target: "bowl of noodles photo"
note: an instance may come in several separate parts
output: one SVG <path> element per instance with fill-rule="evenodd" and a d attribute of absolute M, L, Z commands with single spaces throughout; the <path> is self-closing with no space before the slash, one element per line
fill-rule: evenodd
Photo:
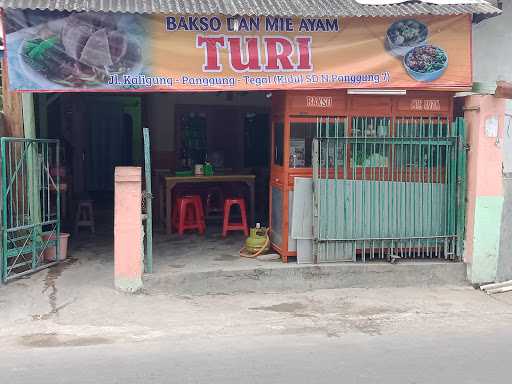
<path fill-rule="evenodd" d="M 391 24 L 387 31 L 387 47 L 393 55 L 403 57 L 412 49 L 419 46 L 427 44 L 428 32 L 427 26 L 422 22 L 412 19 L 402 19 Z"/>
<path fill-rule="evenodd" d="M 404 66 L 409 76 L 418 81 L 427 82 L 436 80 L 442 76 L 448 65 L 448 57 L 446 52 L 442 48 L 432 45 L 424 45 L 413 49 L 407 53 L 403 60 Z"/>

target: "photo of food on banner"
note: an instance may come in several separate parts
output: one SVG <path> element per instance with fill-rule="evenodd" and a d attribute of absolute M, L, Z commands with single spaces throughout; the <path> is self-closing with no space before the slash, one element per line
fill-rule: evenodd
<path fill-rule="evenodd" d="M 448 56 L 445 50 L 442 48 L 428 43 L 429 31 L 427 25 L 417 20 L 411 19 L 404 19 L 393 22 L 387 30 L 386 43 L 386 48 L 390 54 L 400 59 L 408 75 L 415 80 L 425 82 L 430 82 L 439 79 L 444 73 L 448 65 Z"/>
<path fill-rule="evenodd" d="M 143 43 L 145 32 L 143 20 L 139 15 L 86 12 L 58 12 L 48 11 L 26 12 L 8 9 L 6 13 L 6 34 L 10 60 L 17 60 L 17 65 L 17 76 L 21 79 L 49 89 L 62 88 L 74 88 L 104 86 L 113 74 L 139 74 L 143 69 Z"/>

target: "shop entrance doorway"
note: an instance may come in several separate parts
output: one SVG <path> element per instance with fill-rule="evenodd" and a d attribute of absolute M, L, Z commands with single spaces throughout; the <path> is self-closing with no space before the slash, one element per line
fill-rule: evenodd
<path fill-rule="evenodd" d="M 87 142 L 85 154 L 86 180 L 85 190 L 90 193 L 112 193 L 114 188 L 114 178 L 113 171 L 116 166 L 133 166 L 142 164 L 142 129 L 140 100 L 136 98 L 114 96 L 110 97 L 99 96 L 90 99 L 86 102 L 87 116 Z"/>
<path fill-rule="evenodd" d="M 268 109 L 256 106 L 241 107 L 237 106 L 191 105 L 178 105 L 176 112 L 176 169 L 179 174 L 193 170 L 194 165 L 209 162 L 213 167 L 215 175 L 255 175 L 253 186 L 248 186 L 238 182 L 225 183 L 220 187 L 225 189 L 228 194 L 243 194 L 247 201 L 247 208 L 254 211 L 247 214 L 252 217 L 251 225 L 257 223 L 268 223 L 268 196 L 270 149 L 270 113 Z M 251 196 L 252 192 L 257 198 Z M 249 190 L 254 187 L 254 191 Z"/>
<path fill-rule="evenodd" d="M 246 237 L 243 231 L 229 231 L 226 237 L 222 236 L 224 217 L 224 200 L 231 198 L 244 199 L 248 228 L 255 225 L 268 226 L 271 99 L 270 94 L 261 92 L 214 92 L 189 94 L 167 93 L 149 93 L 144 95 L 95 93 L 50 95 L 42 94 L 36 96 L 38 138 L 58 138 L 61 144 L 62 183 L 66 185 L 66 191 L 62 193 L 62 220 L 63 230 L 71 233 L 71 252 L 79 250 L 88 256 L 109 255 L 112 249 L 114 206 L 114 167 L 119 166 L 140 166 L 144 171 L 144 150 L 142 128 L 148 127 L 151 144 L 151 170 L 155 258 L 155 271 L 171 260 L 178 262 L 184 256 L 188 265 L 197 265 L 204 261 L 219 263 L 214 258 L 225 258 L 229 252 L 231 262 L 238 258 Z M 176 227 L 170 228 L 171 217 L 165 213 L 168 207 L 174 208 L 178 198 L 185 195 L 198 195 L 205 211 L 205 235 L 193 230 L 185 230 L 181 236 Z M 206 162 L 212 165 L 213 178 L 207 182 L 196 182 L 195 167 Z M 82 211 L 93 212 L 94 226 L 76 224 L 85 221 L 78 217 Z M 230 219 L 235 222 L 241 220 L 242 212 L 236 204 L 232 208 Z M 177 181 L 167 205 L 167 180 L 170 177 Z M 186 175 L 193 177 L 193 182 L 187 182 Z M 143 182 L 142 193 L 147 189 Z M 210 252 L 203 252 L 206 245 Z M 185 250 L 179 244 L 187 244 Z"/>

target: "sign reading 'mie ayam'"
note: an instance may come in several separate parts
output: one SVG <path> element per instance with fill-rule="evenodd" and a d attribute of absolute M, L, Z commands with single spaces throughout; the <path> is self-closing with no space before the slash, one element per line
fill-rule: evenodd
<path fill-rule="evenodd" d="M 16 90 L 45 91 L 81 91 L 105 89 L 115 89 L 135 91 L 264 90 L 281 89 L 386 88 L 459 89 L 471 86 L 470 34 L 471 24 L 469 16 L 429 16 L 413 18 L 313 18 L 152 15 L 103 13 L 75 13 L 28 11 L 21 13 L 7 10 L 5 14 L 6 41 L 10 86 Z"/>

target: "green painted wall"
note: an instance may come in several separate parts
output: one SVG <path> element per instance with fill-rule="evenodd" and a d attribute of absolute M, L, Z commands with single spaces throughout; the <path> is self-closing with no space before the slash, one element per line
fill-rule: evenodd
<path fill-rule="evenodd" d="M 473 238 L 473 261 L 470 272 L 470 278 L 472 283 L 478 283 L 491 282 L 495 281 L 500 239 L 501 221 L 501 217 L 504 199 L 502 196 L 482 196 L 476 198 L 474 235 Z"/>

